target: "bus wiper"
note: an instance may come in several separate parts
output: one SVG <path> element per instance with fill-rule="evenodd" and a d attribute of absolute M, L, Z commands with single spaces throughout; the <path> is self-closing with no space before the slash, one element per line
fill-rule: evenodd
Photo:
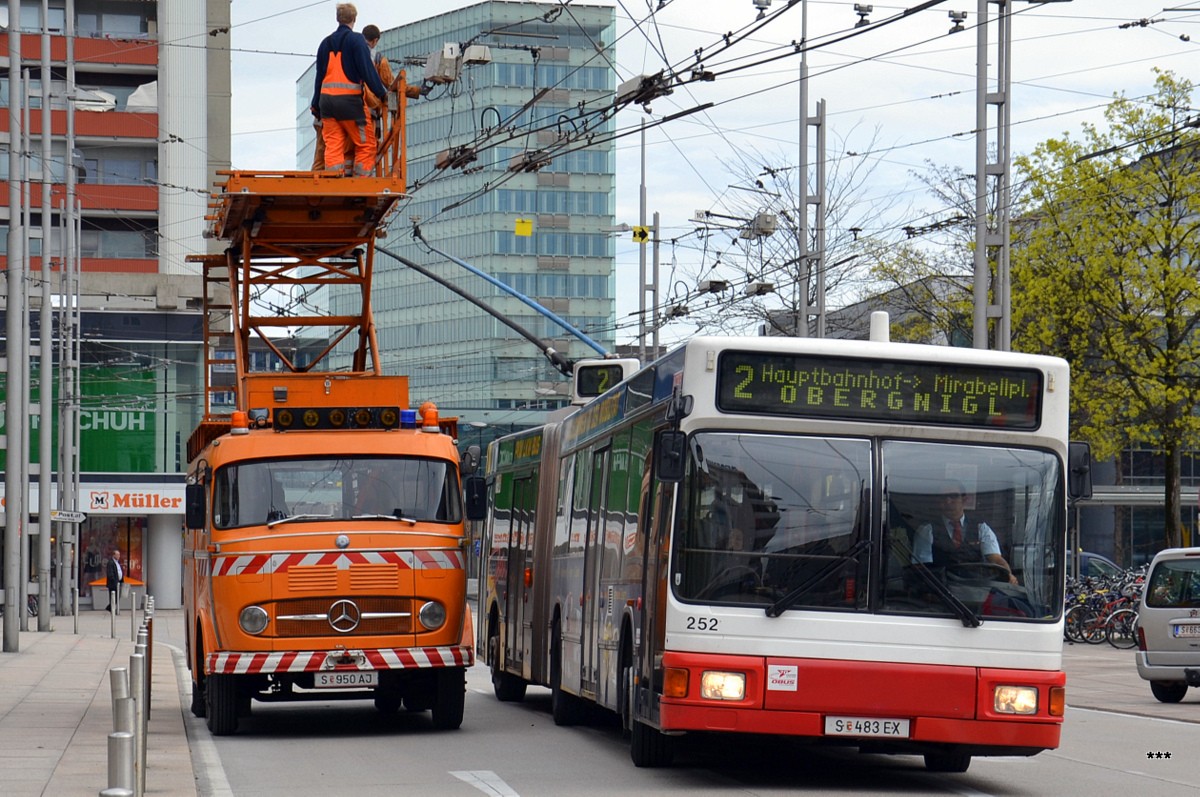
<path fill-rule="evenodd" d="M 302 513 L 294 515 L 280 517 L 270 521 L 266 524 L 268 528 L 281 524 L 299 520 L 322 519 L 329 519 L 333 517 L 333 514 Z"/>
<path fill-rule="evenodd" d="M 870 547 L 871 543 L 869 539 L 863 539 L 854 544 L 845 554 L 830 561 L 823 567 L 764 610 L 767 617 L 778 617 L 797 600 L 843 565 L 848 560 L 856 560 L 860 553 Z"/>
<path fill-rule="evenodd" d="M 965 627 L 980 627 L 984 621 L 978 616 L 955 595 L 949 588 L 933 575 L 923 563 L 915 563 L 911 567 L 932 591 L 960 620 Z"/>

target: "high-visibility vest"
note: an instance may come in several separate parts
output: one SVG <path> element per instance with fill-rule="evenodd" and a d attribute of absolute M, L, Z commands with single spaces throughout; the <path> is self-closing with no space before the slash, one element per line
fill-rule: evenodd
<path fill-rule="evenodd" d="M 331 50 L 321 88 L 321 93 L 329 95 L 361 95 L 364 87 L 361 83 L 352 82 L 347 76 L 342 65 L 342 52 Z"/>

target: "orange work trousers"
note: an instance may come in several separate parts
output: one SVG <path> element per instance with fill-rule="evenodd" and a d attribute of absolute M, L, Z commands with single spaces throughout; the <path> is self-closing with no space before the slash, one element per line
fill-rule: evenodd
<path fill-rule="evenodd" d="M 324 145 L 324 166 L 327 171 L 344 171 L 355 176 L 365 176 L 373 173 L 377 151 L 377 140 L 373 121 L 364 101 L 364 121 L 322 118 L 321 133 Z"/>

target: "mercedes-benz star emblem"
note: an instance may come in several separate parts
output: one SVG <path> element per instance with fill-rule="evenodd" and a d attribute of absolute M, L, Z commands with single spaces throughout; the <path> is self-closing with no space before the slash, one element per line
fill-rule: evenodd
<path fill-rule="evenodd" d="M 336 537 L 335 541 L 335 545 L 340 549 L 344 549 L 348 547 L 350 543 L 350 538 L 346 534 L 341 534 Z"/>
<path fill-rule="evenodd" d="M 351 600 L 339 600 L 332 605 L 328 613 L 328 619 L 332 628 L 340 633 L 349 633 L 359 626 L 361 618 L 361 612 L 358 606 Z"/>

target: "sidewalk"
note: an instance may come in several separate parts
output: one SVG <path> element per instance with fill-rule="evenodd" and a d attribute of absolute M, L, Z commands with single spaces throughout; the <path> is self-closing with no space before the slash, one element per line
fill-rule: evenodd
<path fill-rule="evenodd" d="M 75 635 L 73 617 L 53 617 L 51 632 L 21 632 L 19 653 L 0 653 L 0 793 L 7 797 L 96 797 L 107 785 L 107 736 L 113 729 L 109 668 L 129 666 L 129 657 L 134 651 L 127 608 L 116 619 L 116 639 L 112 638 L 109 614 L 97 611 L 80 611 L 79 634 Z M 196 795 L 196 782 L 183 719 L 183 703 L 172 649 L 156 640 L 153 653 L 145 794 L 150 795 Z M 182 610 L 160 610 L 155 613 L 155 639 L 167 638 L 164 625 L 181 623 Z"/>

